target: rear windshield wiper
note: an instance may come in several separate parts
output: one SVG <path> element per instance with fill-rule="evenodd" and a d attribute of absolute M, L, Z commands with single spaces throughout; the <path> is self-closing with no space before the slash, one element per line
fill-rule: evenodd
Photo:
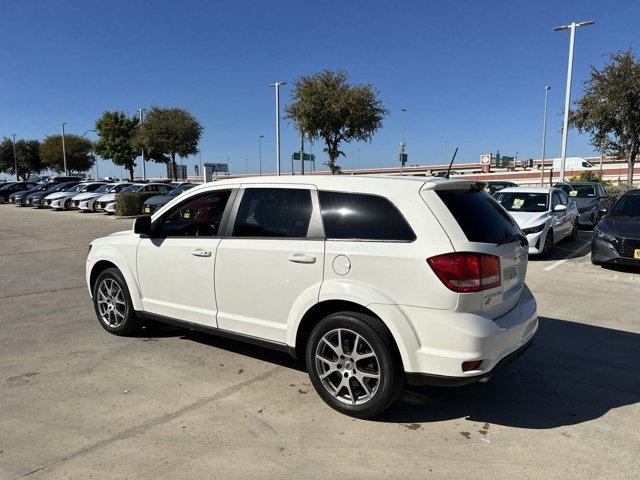
<path fill-rule="evenodd" d="M 499 242 L 495 245 L 501 245 L 510 243 L 516 240 L 519 240 L 522 245 L 524 246 L 528 245 L 528 242 L 525 236 L 519 233 L 517 233 L 508 236 L 504 238 Z"/>

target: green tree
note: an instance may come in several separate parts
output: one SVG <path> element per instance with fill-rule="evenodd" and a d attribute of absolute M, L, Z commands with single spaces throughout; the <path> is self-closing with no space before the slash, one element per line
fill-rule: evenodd
<path fill-rule="evenodd" d="M 95 158 L 92 152 L 92 142 L 86 138 L 71 134 L 65 134 L 65 147 L 67 163 L 67 170 L 75 172 L 83 172 L 89 169 L 94 165 Z M 64 172 L 62 141 L 61 135 L 52 135 L 45 138 L 40 146 L 40 155 L 43 163 L 46 167 L 58 172 Z"/>
<path fill-rule="evenodd" d="M 171 162 L 172 179 L 175 175 L 176 169 L 176 156 L 184 157 L 198 153 L 198 143 L 203 131 L 203 127 L 193 115 L 183 109 L 175 108 L 163 108 L 153 107 L 149 112 L 143 123 L 137 127 L 133 140 L 134 148 L 138 149 L 144 147 L 150 159 L 159 162 Z"/>
<path fill-rule="evenodd" d="M 26 140 L 22 139 L 16 141 L 15 150 L 19 177 L 24 180 L 28 179 L 31 175 L 39 173 L 45 169 L 41 161 L 39 150 L 40 142 L 37 140 Z M 0 144 L 0 172 L 11 174 L 15 174 L 15 165 L 12 139 L 5 137 Z"/>
<path fill-rule="evenodd" d="M 632 50 L 609 54 L 610 62 L 601 70 L 591 67 L 590 77 L 585 83 L 585 90 L 583 96 L 575 102 L 576 107 L 570 116 L 570 123 L 581 131 L 590 134 L 592 145 L 601 153 L 627 159 L 628 168 L 628 182 L 632 184 L 634 164 L 640 149 L 640 63 L 636 59 Z"/>
<path fill-rule="evenodd" d="M 286 109 L 286 117 L 294 122 L 297 130 L 306 135 L 312 140 L 322 139 L 325 144 L 324 150 L 329 158 L 326 164 L 333 174 L 341 172 L 336 162 L 340 155 L 345 155 L 339 148 L 342 141 L 349 143 L 353 140 L 362 141 L 370 141 L 373 135 L 382 125 L 382 119 L 389 113 L 378 98 L 378 93 L 372 85 L 367 84 L 353 85 L 348 83 L 348 74 L 344 71 L 336 72 L 326 70 L 309 76 L 302 76 L 295 81 L 295 87 L 292 93 L 292 102 Z"/>
<path fill-rule="evenodd" d="M 134 169 L 136 165 L 135 160 L 139 154 L 140 150 L 135 150 L 132 142 L 135 131 L 139 121 L 136 116 L 129 117 L 123 112 L 116 111 L 112 112 L 107 111 L 96 121 L 95 126 L 99 137 L 93 146 L 93 151 L 101 157 L 110 160 L 116 165 L 126 168 L 129 172 L 130 179 L 134 180 Z"/>

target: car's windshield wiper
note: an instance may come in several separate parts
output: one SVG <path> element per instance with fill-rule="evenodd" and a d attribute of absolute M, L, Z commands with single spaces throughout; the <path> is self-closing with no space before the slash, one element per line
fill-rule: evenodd
<path fill-rule="evenodd" d="M 510 243 L 516 240 L 520 240 L 520 242 L 523 246 L 528 244 L 528 242 L 525 236 L 519 233 L 517 233 L 508 236 L 504 238 L 499 242 L 495 245 L 501 245 L 505 244 Z"/>

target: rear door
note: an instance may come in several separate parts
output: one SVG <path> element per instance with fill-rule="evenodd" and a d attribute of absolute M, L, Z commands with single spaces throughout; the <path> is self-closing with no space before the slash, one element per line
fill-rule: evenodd
<path fill-rule="evenodd" d="M 315 186 L 306 185 L 262 185 L 246 185 L 241 189 L 225 235 L 218 248 L 216 261 L 215 284 L 218 302 L 217 324 L 219 328 L 246 335 L 284 343 L 288 318 L 291 311 L 308 307 L 317 302 L 323 275 L 324 245 Z"/>
<path fill-rule="evenodd" d="M 518 303 L 525 281 L 528 257 L 528 247 L 524 236 L 516 223 L 509 214 L 495 199 L 473 184 L 457 183 L 441 184 L 435 188 L 422 192 L 430 207 L 443 224 L 455 250 L 461 252 L 479 252 L 500 257 L 501 286 L 475 293 L 460 293 L 459 306 L 466 310 L 476 308 L 481 309 L 492 318 L 500 316 L 512 309 Z M 435 199 L 434 194 L 440 201 Z"/>

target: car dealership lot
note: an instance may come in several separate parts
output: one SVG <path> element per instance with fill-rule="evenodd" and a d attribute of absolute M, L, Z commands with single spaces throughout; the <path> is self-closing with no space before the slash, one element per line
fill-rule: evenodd
<path fill-rule="evenodd" d="M 611 270 L 592 266 L 588 257 L 590 232 L 581 231 L 576 242 L 558 244 L 549 260 L 529 262 L 528 283 L 538 300 L 542 327 L 534 344 L 525 355 L 486 383 L 457 389 L 420 389 L 406 392 L 399 403 L 377 421 L 354 420 L 329 409 L 315 393 L 300 365 L 284 354 L 241 343 L 166 327 L 150 327 L 137 339 L 110 336 L 98 325 L 84 281 L 84 263 L 90 239 L 130 227 L 133 221 L 77 212 L 51 212 L 0 205 L 0 413 L 0 478 L 128 478 L 325 478 L 338 475 L 344 478 L 471 478 L 633 478 L 639 470 L 640 424 L 640 307 L 640 273 L 630 270 Z"/>

